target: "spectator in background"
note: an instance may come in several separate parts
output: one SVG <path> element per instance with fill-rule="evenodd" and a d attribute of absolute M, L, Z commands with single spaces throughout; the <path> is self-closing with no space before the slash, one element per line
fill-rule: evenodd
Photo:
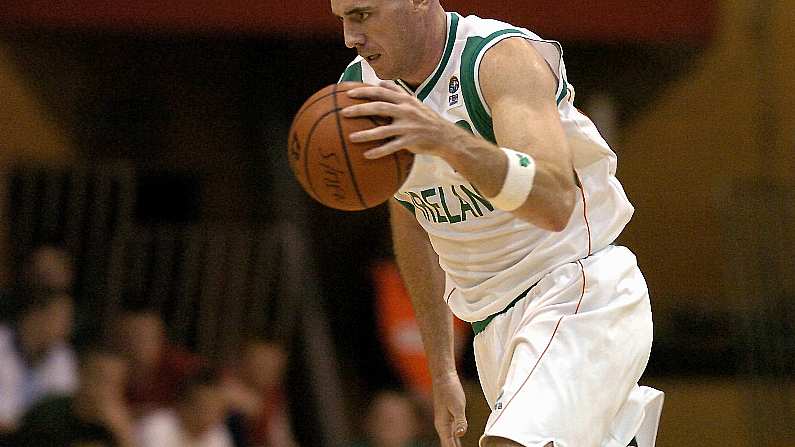
<path fill-rule="evenodd" d="M 0 290 L 0 320 L 7 321 L 19 312 L 18 306 L 24 301 L 19 295 L 29 294 L 29 290 L 35 290 L 67 293 L 71 295 L 74 278 L 74 267 L 70 255 L 64 250 L 52 245 L 43 245 L 35 248 L 24 260 L 14 281 L 13 288 Z"/>
<path fill-rule="evenodd" d="M 419 406 L 409 397 L 402 393 L 394 391 L 382 391 L 375 396 L 369 406 L 364 421 L 365 439 L 354 443 L 349 447 L 418 447 L 430 445 L 422 440 L 423 435 L 421 427 Z"/>
<path fill-rule="evenodd" d="M 74 266 L 71 256 L 63 249 L 50 245 L 43 245 L 36 248 L 26 260 L 22 268 L 17 282 L 22 284 L 22 289 L 34 288 L 58 292 L 71 293 L 74 280 Z"/>
<path fill-rule="evenodd" d="M 250 339 L 244 344 L 238 363 L 224 381 L 225 392 L 235 415 L 230 423 L 234 428 L 236 443 L 239 447 L 293 447 L 297 445 L 292 433 L 283 381 L 287 363 L 287 354 L 280 344 L 262 339 Z"/>
<path fill-rule="evenodd" d="M 121 353 L 103 347 L 93 346 L 82 351 L 80 355 L 80 384 L 74 397 L 56 397 L 45 399 L 35 406 L 26 414 L 15 445 L 34 447 L 89 445 L 97 447 L 134 447 L 133 430 L 133 422 L 124 396 L 128 367 L 126 359 Z"/>
<path fill-rule="evenodd" d="M 137 445 L 141 447 L 232 447 L 233 443 L 231 437 L 224 424 L 228 409 L 227 401 L 224 393 L 220 374 L 214 369 L 202 367 L 179 384 L 177 402 L 173 408 L 162 408 L 153 412 L 141 420 L 137 429 Z"/>
<path fill-rule="evenodd" d="M 117 347 L 128 355 L 130 363 L 131 373 L 129 378 L 127 392 L 128 401 L 136 417 L 143 416 L 156 409 L 170 406 L 176 402 L 178 385 L 188 376 L 202 366 L 205 362 L 199 357 L 182 348 L 170 343 L 167 338 L 164 323 L 158 312 L 150 309 L 127 310 L 122 313 L 114 327 L 116 333 L 114 337 Z"/>
<path fill-rule="evenodd" d="M 7 433 L 15 429 L 22 415 L 34 404 L 47 394 L 71 394 L 77 386 L 77 366 L 74 353 L 68 342 L 73 327 L 73 301 L 70 295 L 62 291 L 57 292 L 33 285 L 14 294 L 17 303 L 15 315 L 10 325 L 0 325 L 0 432 Z"/>

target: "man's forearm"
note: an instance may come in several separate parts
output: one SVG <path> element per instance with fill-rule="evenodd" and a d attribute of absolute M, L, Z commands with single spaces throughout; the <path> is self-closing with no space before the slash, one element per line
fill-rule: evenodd
<path fill-rule="evenodd" d="M 421 332 L 426 354 L 429 364 L 429 368 L 434 380 L 451 373 L 455 373 L 454 346 L 453 330 L 451 314 L 446 304 L 442 298 L 443 288 L 436 289 L 434 294 L 416 291 L 421 287 L 408 285 L 412 280 L 406 278 L 412 274 L 404 274 L 411 295 L 417 322 Z M 428 270 L 411 272 L 419 275 L 428 274 Z"/>
<path fill-rule="evenodd" d="M 426 234 L 421 230 L 416 229 L 416 222 L 407 222 L 402 219 L 398 220 L 393 217 L 393 231 L 394 249 L 398 265 L 405 284 L 410 294 L 415 313 L 415 317 L 419 327 L 429 364 L 429 368 L 434 380 L 455 372 L 453 331 L 451 314 L 442 296 L 444 292 L 444 275 L 438 263 L 438 259 L 431 247 Z M 393 209 L 393 213 L 405 213 L 405 210 Z"/>

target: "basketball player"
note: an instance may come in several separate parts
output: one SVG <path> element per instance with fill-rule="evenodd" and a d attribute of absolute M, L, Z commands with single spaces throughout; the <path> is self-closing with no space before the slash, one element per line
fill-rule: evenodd
<path fill-rule="evenodd" d="M 374 85 L 353 90 L 348 95 L 373 101 L 344 109 L 343 116 L 356 117 L 375 115 L 391 118 L 391 124 L 349 135 L 352 142 L 384 141 L 364 155 L 373 159 L 405 149 L 416 154 L 412 171 L 390 206 L 396 256 L 414 303 L 434 383 L 435 426 L 444 447 L 456 446 L 467 429 L 464 394 L 454 366 L 450 312 L 472 324 L 479 379 L 492 410 L 480 446 L 570 447 L 654 445 L 662 400 L 661 392 L 636 385 L 648 361 L 652 337 L 652 321 L 647 288 L 631 251 L 613 244 L 634 211 L 616 177 L 616 157 L 590 120 L 573 107 L 574 90 L 567 78 L 560 44 L 509 24 L 444 11 L 438 0 L 331 0 L 332 11 L 343 23 L 345 44 L 359 53 L 340 79 Z"/>

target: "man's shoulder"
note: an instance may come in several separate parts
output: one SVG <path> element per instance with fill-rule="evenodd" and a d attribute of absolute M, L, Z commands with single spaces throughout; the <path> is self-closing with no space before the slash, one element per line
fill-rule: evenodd
<path fill-rule="evenodd" d="M 479 37 L 483 38 L 492 37 L 496 34 L 511 32 L 520 33 L 534 40 L 545 40 L 534 32 L 524 27 L 496 19 L 484 18 L 474 15 L 462 16 L 456 13 L 460 17 L 458 37 L 460 38 Z"/>
<path fill-rule="evenodd" d="M 76 374 L 77 368 L 77 356 L 72 347 L 66 342 L 59 342 L 51 347 L 46 354 L 46 356 L 40 364 L 39 368 L 47 371 L 47 375 L 51 375 L 56 373 L 67 374 Z"/>
<path fill-rule="evenodd" d="M 462 16 L 456 13 L 452 13 L 460 17 L 458 22 L 459 32 L 459 39 L 463 33 L 465 37 L 471 37 L 476 36 L 485 37 L 496 32 L 509 29 L 524 30 L 522 28 L 506 22 L 495 19 L 488 18 L 484 18 L 474 15 Z"/>

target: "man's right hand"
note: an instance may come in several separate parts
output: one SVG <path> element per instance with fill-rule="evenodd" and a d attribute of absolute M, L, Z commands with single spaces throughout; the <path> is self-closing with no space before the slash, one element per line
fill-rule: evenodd
<path fill-rule="evenodd" d="M 451 372 L 447 376 L 434 380 L 433 386 L 434 422 L 442 447 L 461 447 L 460 439 L 467 433 L 467 422 L 465 413 L 466 399 L 459 377 L 456 372 Z"/>

